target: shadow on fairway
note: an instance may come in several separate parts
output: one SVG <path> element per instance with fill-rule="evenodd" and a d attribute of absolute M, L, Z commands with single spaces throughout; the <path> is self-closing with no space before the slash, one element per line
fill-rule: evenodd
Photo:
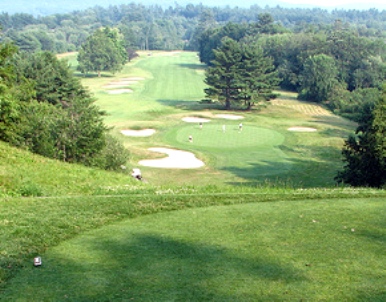
<path fill-rule="evenodd" d="M 187 64 L 175 64 L 181 67 L 186 68 L 197 70 L 203 70 L 207 67 L 206 66 L 205 64 L 191 64 L 185 63 Z"/>
<path fill-rule="evenodd" d="M 165 106 L 176 108 L 183 110 L 193 111 L 210 110 L 223 110 L 224 106 L 222 104 L 215 102 L 217 103 L 207 103 L 195 100 L 174 100 L 161 99 L 157 100 L 157 102 Z"/>
<path fill-rule="evenodd" d="M 332 147 L 323 147 L 297 146 L 301 149 L 307 149 L 308 154 L 303 156 L 300 154 L 288 158 L 286 162 L 282 162 L 262 159 L 250 164 L 248 168 L 243 168 L 232 166 L 222 168 L 223 171 L 227 171 L 238 177 L 247 180 L 252 186 L 259 185 L 264 185 L 299 188 L 304 187 L 323 187 L 336 185 L 334 168 L 336 172 L 341 169 L 341 165 L 337 164 L 336 157 L 340 155 L 340 151 Z M 285 147 L 284 145 L 279 148 L 287 154 L 293 154 L 297 152 L 293 149 Z M 233 182 L 232 185 L 246 185 L 243 182 L 237 183 Z M 334 157 L 336 160 L 329 160 Z"/>
<path fill-rule="evenodd" d="M 273 257 L 265 256 L 265 248 L 261 247 L 261 253 L 255 253 L 255 257 L 242 257 L 219 246 L 187 243 L 173 238 L 150 234 L 126 235 L 118 231 L 118 239 L 109 239 L 93 238 L 82 242 L 82 249 L 98 256 L 98 262 L 78 260 L 73 257 L 65 258 L 63 254 L 56 257 L 51 255 L 40 274 L 31 274 L 31 279 L 26 282 L 23 291 L 27 296 L 32 291 L 32 295 L 36 295 L 43 300 L 49 297 L 56 301 L 67 298 L 71 301 L 103 301 L 133 299 L 137 301 L 254 301 L 258 298 L 262 301 L 279 301 L 280 297 L 264 291 L 264 287 L 257 290 L 252 287 L 245 289 L 245 282 L 259 283 L 266 284 L 289 284 L 308 281 L 301 270 L 296 269 L 291 265 L 282 263 Z"/>

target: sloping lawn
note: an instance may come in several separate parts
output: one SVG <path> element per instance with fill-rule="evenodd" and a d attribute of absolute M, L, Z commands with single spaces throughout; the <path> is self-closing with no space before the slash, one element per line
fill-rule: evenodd
<path fill-rule="evenodd" d="M 5 301 L 385 301 L 386 259 L 385 247 L 386 237 L 386 226 L 385 221 L 386 205 L 383 198 L 353 199 L 336 199 L 270 202 L 194 209 L 143 216 L 98 229 L 61 244 L 42 255 L 43 266 L 34 268 L 32 263 L 13 279 L 3 294 Z"/>

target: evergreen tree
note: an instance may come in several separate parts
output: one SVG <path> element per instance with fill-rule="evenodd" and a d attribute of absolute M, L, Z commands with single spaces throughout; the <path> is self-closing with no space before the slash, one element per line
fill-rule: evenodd
<path fill-rule="evenodd" d="M 205 83 L 211 87 L 205 89 L 206 96 L 212 99 L 216 99 L 225 104 L 225 109 L 230 109 L 232 101 L 238 100 L 239 95 L 239 91 L 241 88 L 241 74 L 239 69 L 242 58 L 242 52 L 239 44 L 235 41 L 229 38 L 224 38 L 221 47 L 214 50 L 215 60 L 212 61 L 212 66 L 207 69 Z"/>
<path fill-rule="evenodd" d="M 350 136 L 346 142 L 342 151 L 345 163 L 344 170 L 339 172 L 336 178 L 337 181 L 347 183 L 354 186 L 360 186 L 381 187 L 386 184 L 386 84 L 383 89 L 382 95 L 376 103 L 374 109 L 368 107 L 364 113 L 356 132 L 356 136 Z"/>
<path fill-rule="evenodd" d="M 276 71 L 274 69 L 273 60 L 265 56 L 262 49 L 256 46 L 243 45 L 241 68 L 241 89 L 239 95 L 239 101 L 243 101 L 247 110 L 252 108 L 257 102 L 264 100 L 266 101 L 277 96 L 272 91 L 273 87 L 277 86 L 279 82 Z"/>
<path fill-rule="evenodd" d="M 257 102 L 261 100 L 267 100 L 274 97 L 271 89 L 278 83 L 278 79 L 272 63 L 272 60 L 264 55 L 262 50 L 254 46 L 243 45 L 227 37 L 222 40 L 222 46 L 214 50 L 215 60 L 212 61 L 212 65 L 206 70 L 206 76 L 205 83 L 211 87 L 205 89 L 206 96 L 211 99 L 215 99 L 225 104 L 225 109 L 230 109 L 232 103 L 238 104 L 243 103 L 248 110 Z"/>

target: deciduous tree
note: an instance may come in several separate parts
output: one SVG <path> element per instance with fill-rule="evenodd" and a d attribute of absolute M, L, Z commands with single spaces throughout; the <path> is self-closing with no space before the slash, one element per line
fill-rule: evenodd
<path fill-rule="evenodd" d="M 99 29 L 93 33 L 81 47 L 78 54 L 78 70 L 82 72 L 82 73 L 95 72 L 100 76 L 102 71 L 106 71 L 114 73 L 122 69 L 128 58 L 122 39 L 117 29 L 111 29 L 107 27 L 105 28 Z"/>

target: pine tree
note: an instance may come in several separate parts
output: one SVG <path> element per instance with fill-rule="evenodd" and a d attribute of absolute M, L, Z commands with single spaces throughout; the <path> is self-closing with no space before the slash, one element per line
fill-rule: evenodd
<path fill-rule="evenodd" d="M 232 103 L 240 104 L 241 102 L 248 110 L 257 102 L 261 100 L 267 100 L 274 97 L 272 89 L 278 82 L 277 76 L 270 58 L 266 57 L 258 47 L 241 44 L 230 38 L 223 38 L 221 47 L 214 50 L 215 60 L 212 61 L 212 65 L 206 70 L 206 78 L 205 83 L 211 87 L 205 89 L 206 96 L 211 99 L 215 99 L 225 104 L 225 109 L 230 109 Z"/>
<path fill-rule="evenodd" d="M 239 68 L 242 57 L 241 48 L 237 42 L 229 38 L 224 38 L 222 42 L 222 46 L 214 51 L 215 58 L 212 62 L 213 65 L 206 70 L 206 76 L 205 83 L 211 87 L 205 89 L 206 96 L 212 99 L 216 99 L 221 102 L 225 103 L 225 109 L 229 110 L 231 106 L 231 102 L 238 99 L 239 90 L 241 89 L 241 76 Z"/>

